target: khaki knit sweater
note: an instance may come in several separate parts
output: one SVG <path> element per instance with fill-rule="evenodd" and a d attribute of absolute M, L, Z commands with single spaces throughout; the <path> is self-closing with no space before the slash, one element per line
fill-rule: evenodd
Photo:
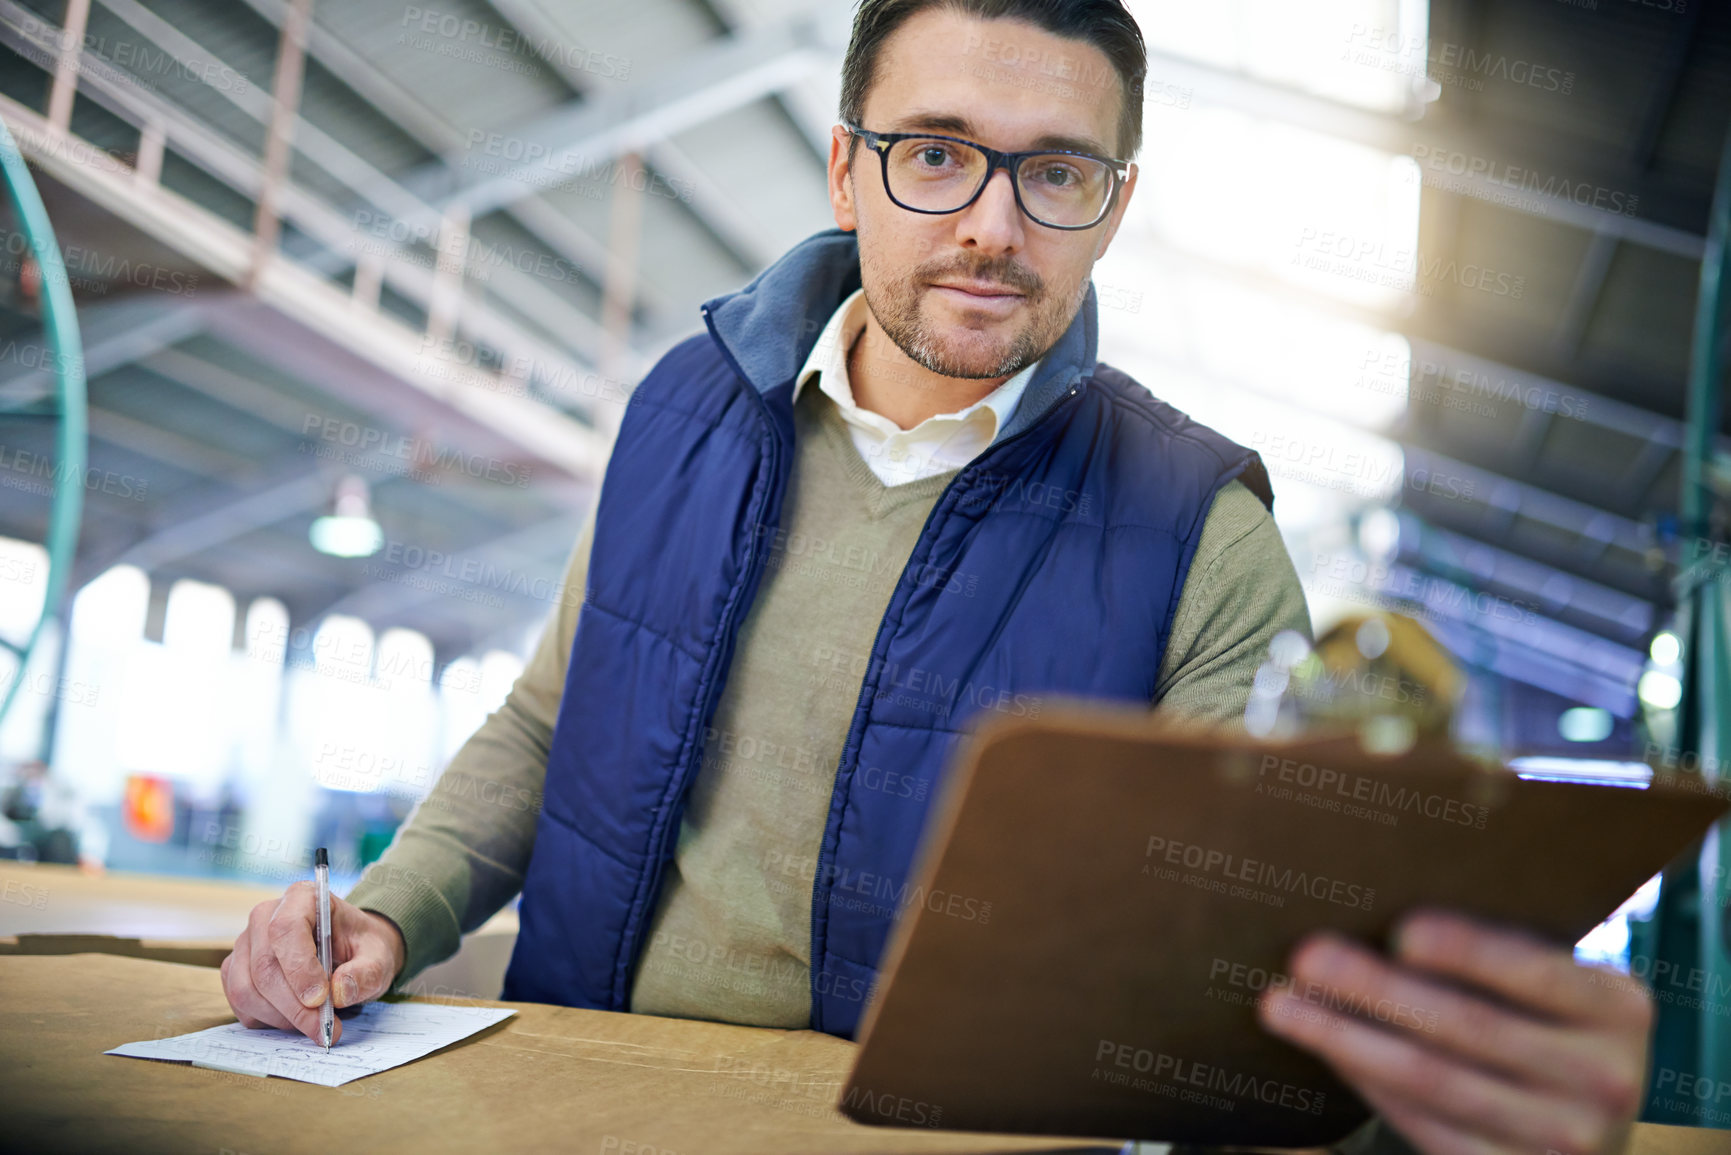
<path fill-rule="evenodd" d="M 795 406 L 796 455 L 782 520 L 758 593 L 742 627 L 630 996 L 632 1011 L 789 1028 L 808 1026 L 810 913 L 813 877 L 833 780 L 875 632 L 912 546 L 953 472 L 886 488 L 860 457 L 833 402 L 818 389 L 806 389 Z M 593 526 L 592 514 L 569 561 L 564 595 L 527 667 L 504 703 L 471 738 L 347 899 L 395 920 L 404 935 L 408 957 L 395 988 L 456 951 L 461 935 L 475 929 L 519 892 L 533 844 L 550 743 L 578 618 Z M 1234 481 L 1216 496 L 1179 602 L 1154 701 L 1163 710 L 1214 721 L 1239 720 L 1270 639 L 1283 628 L 1311 635 L 1302 589 L 1271 516 L 1249 489 Z"/>

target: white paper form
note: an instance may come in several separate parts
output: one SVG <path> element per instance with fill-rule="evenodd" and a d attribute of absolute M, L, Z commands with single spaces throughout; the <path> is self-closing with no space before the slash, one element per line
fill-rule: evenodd
<path fill-rule="evenodd" d="M 327 1053 L 320 1044 L 300 1033 L 273 1028 L 248 1029 L 236 1022 L 174 1037 L 125 1044 L 103 1053 L 122 1056 L 174 1061 L 261 1076 L 271 1075 L 333 1087 L 409 1062 L 465 1038 L 517 1012 L 511 1009 L 375 1001 L 368 1003 L 353 1018 L 342 1018 L 342 1037 Z"/>

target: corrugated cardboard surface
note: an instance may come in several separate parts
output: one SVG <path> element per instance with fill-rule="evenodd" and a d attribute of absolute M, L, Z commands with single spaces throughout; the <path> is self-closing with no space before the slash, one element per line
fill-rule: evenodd
<path fill-rule="evenodd" d="M 92 874 L 73 866 L 0 861 L 0 934 L 99 934 L 146 939 L 232 939 L 245 927 L 248 913 L 258 902 L 281 897 L 287 885 L 269 886 L 225 880 L 173 877 L 117 871 Z"/>
<path fill-rule="evenodd" d="M 832 1106 L 856 1047 L 831 1036 L 519 1004 L 519 1013 L 509 1021 L 431 1057 L 334 1089 L 101 1054 L 120 1043 L 193 1031 L 232 1020 L 215 973 L 205 968 L 101 955 L 0 958 L 0 1150 L 27 1152 L 231 1152 L 235 1155 L 482 1151 L 492 1155 L 541 1150 L 609 1155 L 707 1155 L 842 1152 L 917 1153 L 1114 1152 L 1085 1142 L 871 1128 L 848 1122 Z M 1731 1150 L 1731 1132 L 1645 1125 L 1637 1127 L 1629 1155 L 1722 1155 Z"/>
<path fill-rule="evenodd" d="M 219 879 L 174 877 L 118 871 L 91 873 L 74 866 L 0 861 L 0 954 L 36 954 L 109 953 L 218 967 L 259 902 L 280 900 L 287 885 L 262 885 Z M 499 993 L 518 930 L 516 910 L 507 907 L 465 938 L 457 954 L 420 972 L 410 989 L 432 996 L 493 997 Z"/>
<path fill-rule="evenodd" d="M 24 934 L 0 937 L 0 955 L 40 955 L 44 956 L 94 953 L 160 960 L 217 968 L 233 948 L 233 938 L 200 940 L 144 939 L 92 934 Z"/>
<path fill-rule="evenodd" d="M 418 1153 L 551 1151 L 625 1155 L 684 1155 L 840 1152 L 1117 1152 L 1118 1145 L 868 1127 L 845 1119 L 833 1106 L 856 1046 L 828 1035 L 516 1003 L 518 1015 L 442 1052 L 335 1089 L 274 1078 L 262 1079 L 101 1053 L 121 1043 L 190 1032 L 232 1020 L 217 973 L 207 968 L 112 955 L 0 956 L 0 1144 L 7 1150 L 38 1152 L 305 1152 L 327 1155 L 413 1151 Z"/>
<path fill-rule="evenodd" d="M 1637 1125 L 1627 1155 L 1724 1155 L 1731 1150 L 1731 1131 L 1715 1129 L 1655 1125 Z"/>

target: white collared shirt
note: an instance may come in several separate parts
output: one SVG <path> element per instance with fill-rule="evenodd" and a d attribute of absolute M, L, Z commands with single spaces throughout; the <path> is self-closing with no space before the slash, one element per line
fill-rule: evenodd
<path fill-rule="evenodd" d="M 845 299 L 832 315 L 794 382 L 794 401 L 809 378 L 817 373 L 821 391 L 835 401 L 861 457 L 886 486 L 900 485 L 961 467 L 989 446 L 1010 419 L 1039 362 L 1028 365 L 981 400 L 958 411 L 930 416 L 909 430 L 901 430 L 892 420 L 856 405 L 848 377 L 847 354 L 864 329 L 868 310 L 862 288 Z"/>

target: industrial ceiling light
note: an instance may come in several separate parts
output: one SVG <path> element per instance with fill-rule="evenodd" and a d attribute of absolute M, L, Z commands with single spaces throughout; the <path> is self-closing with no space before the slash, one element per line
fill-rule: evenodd
<path fill-rule="evenodd" d="M 1595 707 L 1574 707 L 1561 712 L 1558 721 L 1558 732 L 1563 739 L 1573 742 L 1599 742 L 1609 737 L 1614 727 L 1614 719 L 1608 710 Z"/>
<path fill-rule="evenodd" d="M 315 548 L 329 555 L 348 558 L 372 556 L 384 545 L 382 528 L 371 512 L 367 483 L 363 478 L 351 474 L 343 477 L 338 483 L 331 513 L 314 519 L 308 535 Z"/>
<path fill-rule="evenodd" d="M 1680 680 L 1668 674 L 1655 670 L 1649 670 L 1640 677 L 1637 686 L 1637 695 L 1642 702 L 1656 710 L 1673 710 L 1680 704 L 1682 697 L 1682 688 Z"/>

